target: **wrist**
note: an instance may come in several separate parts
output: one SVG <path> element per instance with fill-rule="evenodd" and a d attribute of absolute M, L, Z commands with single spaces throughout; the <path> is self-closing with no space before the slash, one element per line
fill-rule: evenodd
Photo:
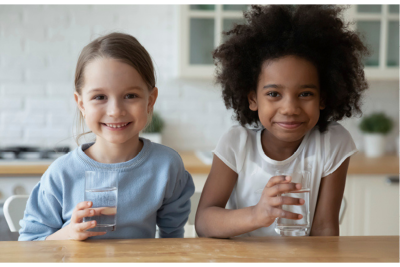
<path fill-rule="evenodd" d="M 254 206 L 249 207 L 251 208 L 251 212 L 250 221 L 252 228 L 253 228 L 257 229 L 262 227 L 261 223 L 260 225 L 257 209 L 257 207 L 256 205 Z"/>

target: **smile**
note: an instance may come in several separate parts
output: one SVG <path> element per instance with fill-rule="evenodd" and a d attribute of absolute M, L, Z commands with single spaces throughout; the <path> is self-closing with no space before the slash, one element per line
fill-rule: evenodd
<path fill-rule="evenodd" d="M 127 128 L 128 125 L 132 123 L 130 122 L 126 122 L 128 123 L 100 123 L 103 125 L 107 127 L 108 129 L 113 130 L 122 130 L 126 128 Z"/>
<path fill-rule="evenodd" d="M 303 124 L 300 122 L 276 122 L 276 124 L 277 124 L 281 127 L 287 129 L 295 129 L 301 126 Z"/>

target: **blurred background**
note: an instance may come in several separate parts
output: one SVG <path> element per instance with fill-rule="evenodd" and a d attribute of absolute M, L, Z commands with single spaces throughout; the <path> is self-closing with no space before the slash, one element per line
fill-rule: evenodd
<path fill-rule="evenodd" d="M 158 141 L 178 151 L 195 154 L 202 164 L 209 165 L 211 152 L 221 136 L 235 122 L 231 119 L 233 112 L 226 109 L 222 100 L 220 87 L 214 84 L 214 68 L 211 51 L 224 40 L 222 32 L 230 29 L 234 23 L 243 23 L 243 11 L 248 9 L 248 5 L 0 5 L 0 146 L 1 152 L 0 167 L 0 205 L 8 197 L 15 194 L 28 194 L 40 178 L 42 171 L 22 170 L 23 163 L 32 166 L 49 164 L 62 153 L 53 153 L 55 147 L 64 152 L 76 148 L 73 130 L 76 124 L 76 105 L 73 98 L 75 65 L 82 48 L 97 37 L 115 31 L 131 34 L 149 51 L 155 65 L 159 95 L 155 108 L 165 127 L 160 128 Z M 388 163 L 387 155 L 395 157 L 397 171 L 388 170 L 375 173 L 386 182 L 389 176 L 398 173 L 399 107 L 399 5 L 351 5 L 344 14 L 344 20 L 354 22 L 349 28 L 361 32 L 372 53 L 365 61 L 365 72 L 370 87 L 363 98 L 363 117 L 347 119 L 340 122 L 351 134 L 361 154 L 365 151 L 365 134 L 375 133 L 372 125 L 361 130 L 359 126 L 363 118 L 376 113 L 383 114 L 391 126 L 383 134 L 383 138 L 375 156 Z M 196 186 L 200 192 L 208 172 L 191 173 L 198 178 Z M 350 235 L 359 233 L 354 221 L 350 221 L 345 231 Z M 397 209 L 394 225 L 398 225 L 398 193 L 394 193 Z M 390 185 L 398 191 L 398 176 Z M 6 240 L 6 234 L 0 230 L 0 240 Z M 36 160 L 36 156 L 45 157 L 44 161 Z M 366 230 L 360 234 L 375 234 Z M 353 208 L 357 210 L 358 200 Z M 8 166 L 18 166 L 12 170 Z M 364 174 L 354 172 L 355 176 Z M 360 197 L 367 191 L 362 191 Z M 5 225 L 4 219 L 0 224 Z"/>

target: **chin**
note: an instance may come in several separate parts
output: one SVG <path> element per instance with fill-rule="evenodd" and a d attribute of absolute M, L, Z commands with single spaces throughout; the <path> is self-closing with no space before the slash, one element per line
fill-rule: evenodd
<path fill-rule="evenodd" d="M 278 139 L 282 141 L 290 143 L 291 142 L 295 142 L 300 140 L 306 135 L 304 134 L 281 134 L 283 133 L 275 135 L 277 139 Z"/>

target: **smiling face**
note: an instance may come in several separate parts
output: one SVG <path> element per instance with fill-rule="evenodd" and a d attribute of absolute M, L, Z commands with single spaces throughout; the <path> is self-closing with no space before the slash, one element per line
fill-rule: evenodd
<path fill-rule="evenodd" d="M 320 110 L 324 108 L 320 103 L 320 89 L 317 69 L 312 63 L 302 58 L 295 56 L 286 56 L 275 60 L 266 62 L 262 65 L 256 92 L 251 92 L 248 96 L 251 110 L 258 111 L 259 118 L 261 123 L 266 129 L 269 136 L 283 142 L 292 142 L 301 141 L 305 134 L 317 124 L 319 118 Z"/>
<path fill-rule="evenodd" d="M 97 58 L 91 62 L 85 67 L 84 76 L 84 84 L 80 94 L 75 93 L 75 99 L 81 112 L 84 116 L 86 124 L 96 136 L 96 142 L 107 142 L 117 144 L 124 144 L 130 140 L 137 139 L 140 131 L 146 126 L 148 115 L 152 110 L 157 97 L 158 91 L 155 86 L 150 92 L 145 82 L 135 68 L 127 64 L 112 58 Z"/>

